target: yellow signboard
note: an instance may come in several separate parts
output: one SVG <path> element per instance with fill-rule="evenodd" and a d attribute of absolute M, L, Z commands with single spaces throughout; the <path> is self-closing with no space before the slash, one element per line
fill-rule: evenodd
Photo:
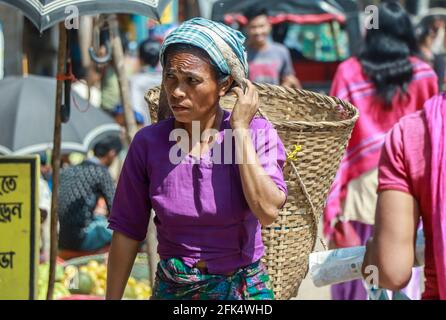
<path fill-rule="evenodd" d="M 38 205 L 39 159 L 36 155 L 25 157 L 0 157 L 0 299 L 36 299 L 37 272 L 39 252 L 39 235 L 40 221 L 38 211 Z"/>

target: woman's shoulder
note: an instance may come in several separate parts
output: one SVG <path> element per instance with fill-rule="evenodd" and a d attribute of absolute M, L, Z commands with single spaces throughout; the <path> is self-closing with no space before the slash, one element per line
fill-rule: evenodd
<path fill-rule="evenodd" d="M 338 67 L 338 70 L 353 72 L 355 72 L 359 70 L 362 70 L 362 68 L 361 64 L 359 60 L 356 56 L 353 56 L 349 58 L 340 63 Z"/>
<path fill-rule="evenodd" d="M 336 71 L 336 75 L 337 77 L 341 77 L 350 81 L 356 80 L 359 81 L 364 81 L 365 79 L 362 70 L 362 66 L 358 58 L 353 56 L 340 63 Z"/>
<path fill-rule="evenodd" d="M 433 71 L 432 67 L 425 61 L 420 58 L 415 56 L 411 56 L 410 58 L 409 56 L 409 61 L 410 61 L 414 69 L 414 72 L 427 71 Z"/>
<path fill-rule="evenodd" d="M 267 120 L 264 118 L 257 115 L 252 119 L 252 120 L 249 126 L 250 129 L 268 129 L 273 128 L 272 124 Z M 224 110 L 223 123 L 224 121 L 223 129 L 229 129 L 231 128 L 230 121 L 231 116 L 231 112 L 227 110 Z"/>
<path fill-rule="evenodd" d="M 159 122 L 149 125 L 139 130 L 135 136 L 133 141 L 143 142 L 152 144 L 153 143 L 159 143 L 160 141 L 164 141 L 164 138 L 167 138 L 167 142 L 170 133 L 173 126 L 173 118 L 169 118 Z"/>
<path fill-rule="evenodd" d="M 425 113 L 424 109 L 420 109 L 422 110 L 419 110 L 404 116 L 398 121 L 398 126 L 404 130 L 410 132 L 417 131 L 422 128 L 424 128 L 426 124 L 425 121 Z"/>
<path fill-rule="evenodd" d="M 437 75 L 432 67 L 426 62 L 420 58 L 416 57 L 409 57 L 413 67 L 413 76 L 412 81 L 410 85 L 418 87 L 421 83 L 423 83 L 431 88 L 433 93 L 437 91 L 432 88 L 437 87 L 438 79 Z M 419 87 L 424 88 L 424 86 Z"/>
<path fill-rule="evenodd" d="M 405 144 L 407 150 L 413 150 L 415 145 L 416 146 L 415 150 L 424 150 L 425 136 L 427 130 L 427 126 L 426 117 L 424 109 L 422 109 L 404 116 L 394 125 L 391 131 L 393 136 L 397 136 L 401 143 Z"/>
<path fill-rule="evenodd" d="M 273 125 L 266 119 L 262 117 L 256 116 L 252 119 L 252 120 L 250 124 L 250 129 L 253 130 L 262 130 L 260 129 L 268 130 L 273 128 Z"/>

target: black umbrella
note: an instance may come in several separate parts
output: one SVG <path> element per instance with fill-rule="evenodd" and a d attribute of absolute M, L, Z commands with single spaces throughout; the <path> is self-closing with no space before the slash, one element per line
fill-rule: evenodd
<path fill-rule="evenodd" d="M 55 114 L 54 102 L 56 95 L 56 80 L 52 78 L 35 76 L 27 77 L 8 77 L 0 81 L 0 117 L 3 123 L 0 127 L 0 154 L 6 155 L 11 154 L 20 155 L 36 153 L 52 148 L 54 127 L 53 121 Z M 99 140 L 109 134 L 120 135 L 120 127 L 110 116 L 100 109 L 89 105 L 88 102 L 72 91 L 71 98 L 73 108 L 70 121 L 62 126 L 62 134 L 61 149 L 65 152 L 78 152 L 85 153 Z"/>
<path fill-rule="evenodd" d="M 69 6 L 76 6 L 79 11 L 79 16 L 87 15 L 91 15 L 107 13 L 125 13 L 142 15 L 154 18 L 158 20 L 168 4 L 171 0 L 0 0 L 21 10 L 24 14 L 37 28 L 41 32 L 45 30 L 59 22 L 63 21 L 72 13 L 71 11 L 65 12 Z"/>

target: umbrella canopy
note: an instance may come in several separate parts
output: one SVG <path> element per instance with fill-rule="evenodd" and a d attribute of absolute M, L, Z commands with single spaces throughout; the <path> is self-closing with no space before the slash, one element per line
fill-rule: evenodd
<path fill-rule="evenodd" d="M 0 154 L 12 154 L 19 155 L 37 153 L 52 148 L 53 141 L 54 121 L 55 111 L 54 104 L 56 92 L 56 80 L 52 78 L 36 76 L 30 76 L 25 78 L 17 77 L 8 77 L 0 81 L 0 118 L 2 122 L 0 129 Z M 71 97 L 73 106 L 70 121 L 62 126 L 62 150 L 66 152 L 75 151 L 85 153 L 99 140 L 109 134 L 119 135 L 121 129 L 110 116 L 100 109 L 88 105 L 88 102 L 72 91 Z"/>
<path fill-rule="evenodd" d="M 337 21 L 341 23 L 345 22 L 346 18 L 343 8 L 334 0 L 262 0 L 261 5 L 269 9 L 271 23 L 275 24 L 285 22 L 291 22 L 301 24 L 318 24 L 333 21 Z M 260 5 L 257 0 L 221 0 L 214 3 L 212 11 L 212 19 L 218 21 L 223 21 L 227 23 L 237 22 L 243 25 L 247 21 L 241 14 L 254 5 Z"/>
<path fill-rule="evenodd" d="M 57 23 L 65 20 L 72 12 L 66 13 L 65 11 L 67 7 L 73 5 L 78 8 L 80 16 L 87 15 L 114 13 L 125 13 L 142 15 L 159 20 L 162 13 L 167 6 L 170 0 L 0 0 L 0 3 L 3 2 L 15 7 L 22 11 L 32 22 L 41 32 Z"/>

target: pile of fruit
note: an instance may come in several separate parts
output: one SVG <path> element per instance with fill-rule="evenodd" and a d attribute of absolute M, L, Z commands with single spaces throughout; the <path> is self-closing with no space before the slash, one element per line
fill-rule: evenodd
<path fill-rule="evenodd" d="M 63 265 L 58 264 L 56 270 L 56 280 L 54 288 L 54 299 L 59 299 L 66 298 L 72 295 L 87 295 L 105 297 L 107 270 L 106 265 L 96 260 L 91 260 L 87 263 L 82 265 L 66 265 L 64 269 Z M 152 293 L 148 280 L 138 280 L 134 277 L 130 275 L 124 294 L 124 299 L 130 299 L 145 300 L 149 299 Z M 38 300 L 45 300 L 46 298 L 48 284 L 49 264 L 40 264 L 38 270 Z"/>
<path fill-rule="evenodd" d="M 91 260 L 85 265 L 78 266 L 72 265 L 66 265 L 64 273 L 64 286 L 69 289 L 72 294 L 82 294 L 100 296 L 105 296 L 107 272 L 106 265 L 95 260 Z M 131 276 L 130 275 L 124 294 L 124 299 L 132 299 L 145 300 L 149 299 L 152 293 L 149 285 L 148 280 L 138 280 Z"/>
<path fill-rule="evenodd" d="M 70 296 L 71 294 L 67 287 L 64 285 L 65 279 L 64 269 L 62 265 L 58 264 L 56 266 L 56 271 L 53 298 L 57 300 L 63 298 Z M 38 291 L 37 300 L 46 300 L 47 291 L 48 287 L 49 267 L 49 263 L 39 265 L 38 270 Z"/>

